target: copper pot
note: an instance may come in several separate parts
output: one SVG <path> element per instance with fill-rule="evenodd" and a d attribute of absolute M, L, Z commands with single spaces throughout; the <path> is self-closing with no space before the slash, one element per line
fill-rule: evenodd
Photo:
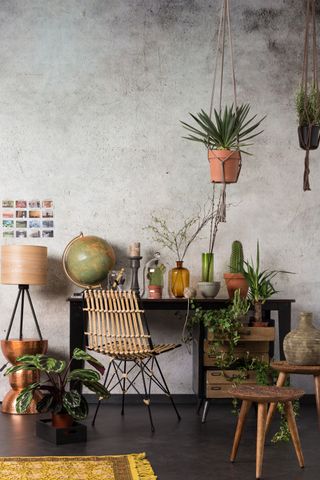
<path fill-rule="evenodd" d="M 44 354 L 47 352 L 48 344 L 48 340 L 30 339 L 25 339 L 21 340 L 17 339 L 1 340 L 1 348 L 4 355 L 7 360 L 14 365 L 18 364 L 17 360 L 20 356 L 27 355 Z M 23 370 L 14 373 L 9 376 L 9 383 L 12 388 L 5 396 L 2 403 L 2 413 L 17 414 L 16 407 L 16 400 L 21 391 L 27 386 L 40 380 L 40 372 L 31 370 Z M 42 397 L 41 392 L 34 392 L 33 399 L 25 414 L 33 414 L 38 413 L 36 409 L 36 404 Z"/>

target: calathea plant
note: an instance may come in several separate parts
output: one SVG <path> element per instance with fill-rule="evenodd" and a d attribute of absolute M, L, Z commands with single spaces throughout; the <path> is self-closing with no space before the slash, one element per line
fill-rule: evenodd
<path fill-rule="evenodd" d="M 86 418 L 88 414 L 88 405 L 84 396 L 76 390 L 70 387 L 70 381 L 74 385 L 81 385 L 85 386 L 96 394 L 101 399 L 107 399 L 110 395 L 106 388 L 100 382 L 101 376 L 104 372 L 104 366 L 92 356 L 77 347 L 73 352 L 71 360 L 67 363 L 66 361 L 45 355 L 24 355 L 16 360 L 20 363 L 6 370 L 5 375 L 9 375 L 18 371 L 25 370 L 38 370 L 46 377 L 43 382 L 34 383 L 24 388 L 17 398 L 16 406 L 17 412 L 21 414 L 26 412 L 31 402 L 36 391 L 40 391 L 43 395 L 37 405 L 38 412 L 46 412 L 50 411 L 54 414 L 69 414 L 74 420 L 82 420 Z M 76 360 L 87 361 L 95 370 L 87 368 L 77 369 L 70 371 L 71 364 L 72 360 Z"/>

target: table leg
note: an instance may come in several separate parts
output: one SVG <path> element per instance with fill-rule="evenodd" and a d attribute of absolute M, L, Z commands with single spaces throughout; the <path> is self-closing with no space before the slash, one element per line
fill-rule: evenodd
<path fill-rule="evenodd" d="M 251 406 L 252 402 L 244 400 L 242 403 L 240 411 L 233 443 L 232 451 L 230 457 L 230 462 L 234 462 L 236 457 L 238 448 L 242 434 L 245 421 L 246 417 Z"/>
<path fill-rule="evenodd" d="M 277 406 L 277 404 L 276 402 L 272 402 L 269 407 L 267 416 L 266 425 L 266 433 L 268 432 L 271 424 L 271 422 Z M 283 372 L 280 372 L 278 377 L 276 385 L 280 387 L 284 386 L 285 383 L 287 378 L 287 374 Z"/>
<path fill-rule="evenodd" d="M 291 303 L 289 302 L 285 304 L 283 304 L 279 307 L 278 314 L 278 322 L 279 338 L 279 342 L 280 360 L 285 360 L 284 350 L 283 349 L 283 342 L 286 335 L 286 334 L 290 332 L 291 328 Z"/>
<path fill-rule="evenodd" d="M 299 465 L 302 469 L 304 466 L 304 460 L 303 453 L 302 453 L 300 440 L 293 410 L 292 403 L 290 402 L 286 402 L 285 404 L 285 408 L 286 416 L 289 428 L 291 435 L 292 441 L 294 445 L 295 450 Z"/>
<path fill-rule="evenodd" d="M 258 403 L 257 433 L 256 454 L 256 478 L 259 479 L 261 478 L 264 449 L 265 437 L 265 432 L 267 412 L 267 403 Z"/>
<path fill-rule="evenodd" d="M 318 420 L 318 425 L 320 429 L 320 376 L 316 375 L 314 376 L 315 390 L 316 401 Z"/>

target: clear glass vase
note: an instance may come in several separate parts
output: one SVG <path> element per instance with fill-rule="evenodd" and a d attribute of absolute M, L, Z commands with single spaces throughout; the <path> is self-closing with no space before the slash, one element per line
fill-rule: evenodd
<path fill-rule="evenodd" d="M 208 253 L 202 253 L 202 276 L 201 281 L 204 282 L 213 282 L 214 276 L 214 253 L 210 253 L 206 252 Z"/>
<path fill-rule="evenodd" d="M 190 276 L 188 268 L 183 267 L 183 261 L 176 261 L 176 267 L 171 270 L 170 275 L 170 287 L 171 293 L 174 297 L 178 298 L 182 298 L 184 295 L 184 289 L 189 287 Z"/>

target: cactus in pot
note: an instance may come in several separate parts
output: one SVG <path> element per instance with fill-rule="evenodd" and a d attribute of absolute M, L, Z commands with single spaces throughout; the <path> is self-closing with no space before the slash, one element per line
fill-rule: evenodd
<path fill-rule="evenodd" d="M 229 273 L 225 273 L 224 276 L 230 299 L 233 300 L 234 294 L 236 290 L 240 290 L 240 295 L 243 299 L 247 296 L 248 288 L 248 284 L 243 274 L 244 265 L 244 261 L 243 248 L 242 244 L 239 240 L 235 240 L 232 244 L 231 254 L 230 258 L 229 269 Z"/>

